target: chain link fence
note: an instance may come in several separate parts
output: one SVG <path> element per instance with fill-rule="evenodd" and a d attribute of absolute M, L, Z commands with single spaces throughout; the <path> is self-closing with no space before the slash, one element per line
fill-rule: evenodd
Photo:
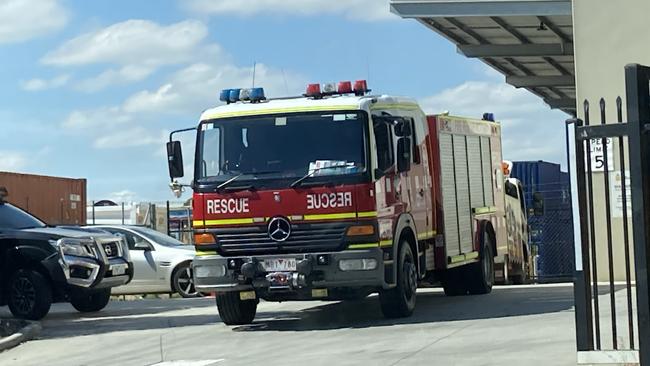
<path fill-rule="evenodd" d="M 574 276 L 575 260 L 572 209 L 571 205 L 570 186 L 567 181 L 542 184 L 535 187 L 525 187 L 525 193 L 530 203 L 528 221 L 530 232 L 530 242 L 535 261 L 535 279 L 539 282 L 570 282 Z"/>

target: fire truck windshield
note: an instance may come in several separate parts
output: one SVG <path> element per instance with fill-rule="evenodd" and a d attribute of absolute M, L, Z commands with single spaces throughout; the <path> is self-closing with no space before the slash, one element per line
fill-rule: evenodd
<path fill-rule="evenodd" d="M 361 179 L 367 174 L 367 138 L 367 120 L 364 112 L 324 112 L 220 119 L 204 122 L 200 127 L 195 174 L 195 181 L 200 185 L 218 184 L 236 179 L 238 184 L 243 181 L 258 188 L 262 186 L 287 186 L 292 182 L 308 174 L 310 179 L 316 182 L 334 182 L 355 179 Z"/>

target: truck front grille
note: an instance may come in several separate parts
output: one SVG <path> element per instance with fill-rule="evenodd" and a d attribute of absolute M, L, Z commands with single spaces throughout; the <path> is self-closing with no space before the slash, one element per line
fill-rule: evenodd
<path fill-rule="evenodd" d="M 237 228 L 218 229 L 213 231 L 217 239 L 219 253 L 224 256 L 251 255 L 295 253 L 301 253 L 342 250 L 345 245 L 344 238 L 348 223 L 327 223 L 297 224 L 293 223 L 291 227 L 291 235 L 284 242 L 276 242 L 269 237 L 267 225 Z"/>
<path fill-rule="evenodd" d="M 118 257 L 120 256 L 118 244 L 115 242 L 107 242 L 101 244 L 105 253 L 108 258 L 113 258 Z"/>

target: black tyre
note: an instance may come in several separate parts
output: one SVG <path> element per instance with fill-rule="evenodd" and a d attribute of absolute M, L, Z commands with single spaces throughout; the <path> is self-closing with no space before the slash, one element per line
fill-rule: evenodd
<path fill-rule="evenodd" d="M 172 278 L 172 289 L 182 297 L 185 298 L 191 298 L 200 297 L 203 295 L 196 290 L 194 283 L 193 275 L 191 267 L 189 263 L 185 263 L 178 266 L 174 271 Z"/>
<path fill-rule="evenodd" d="M 450 296 L 462 296 L 467 294 L 468 290 L 466 282 L 464 277 L 465 267 L 458 268 L 452 269 L 446 271 L 445 277 L 443 281 L 443 287 L 445 295 Z"/>
<path fill-rule="evenodd" d="M 241 300 L 239 296 L 239 292 L 228 292 L 226 293 L 217 294 L 216 301 L 217 306 L 220 317 L 224 324 L 229 325 L 243 325 L 252 323 L 255 317 L 257 308 L 258 300 Z"/>
<path fill-rule="evenodd" d="M 408 317 L 413 313 L 416 303 L 417 277 L 417 269 L 412 251 L 408 242 L 404 241 L 400 244 L 398 257 L 397 280 L 396 288 L 380 291 L 379 298 L 383 315 L 388 318 Z"/>
<path fill-rule="evenodd" d="M 495 273 L 494 258 L 492 246 L 493 239 L 489 233 L 485 232 L 483 235 L 482 247 L 480 253 L 480 261 L 471 265 L 467 268 L 468 280 L 468 290 L 470 294 L 475 295 L 487 294 L 491 292 L 494 283 Z"/>
<path fill-rule="evenodd" d="M 49 281 L 41 274 L 35 270 L 20 269 L 11 275 L 8 285 L 8 303 L 10 310 L 15 317 L 30 320 L 39 320 L 46 316 L 50 309 L 52 302 L 52 290 Z"/>
<path fill-rule="evenodd" d="M 108 289 L 94 290 L 75 290 L 70 296 L 70 303 L 75 309 L 81 312 L 94 312 L 99 311 L 106 307 L 110 300 L 111 290 L 109 287 Z"/>
<path fill-rule="evenodd" d="M 517 275 L 512 277 L 513 284 L 517 285 L 521 285 L 527 283 L 528 277 L 528 265 L 525 261 L 520 264 L 520 268 L 518 273 L 517 274 Z"/>

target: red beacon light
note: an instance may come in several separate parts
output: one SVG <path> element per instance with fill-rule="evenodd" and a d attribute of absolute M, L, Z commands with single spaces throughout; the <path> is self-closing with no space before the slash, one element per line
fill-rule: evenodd
<path fill-rule="evenodd" d="M 366 94 L 364 93 L 371 91 L 367 88 L 367 84 L 366 80 L 356 80 L 354 84 L 354 91 L 355 95 L 360 96 L 362 96 Z"/>
<path fill-rule="evenodd" d="M 320 84 L 316 83 L 314 84 L 309 84 L 306 91 L 305 96 L 310 97 L 320 97 L 321 95 Z"/>
<path fill-rule="evenodd" d="M 352 93 L 353 89 L 352 90 L 352 85 L 350 81 L 340 81 L 338 85 L 338 93 L 341 94 L 345 94 Z"/>

